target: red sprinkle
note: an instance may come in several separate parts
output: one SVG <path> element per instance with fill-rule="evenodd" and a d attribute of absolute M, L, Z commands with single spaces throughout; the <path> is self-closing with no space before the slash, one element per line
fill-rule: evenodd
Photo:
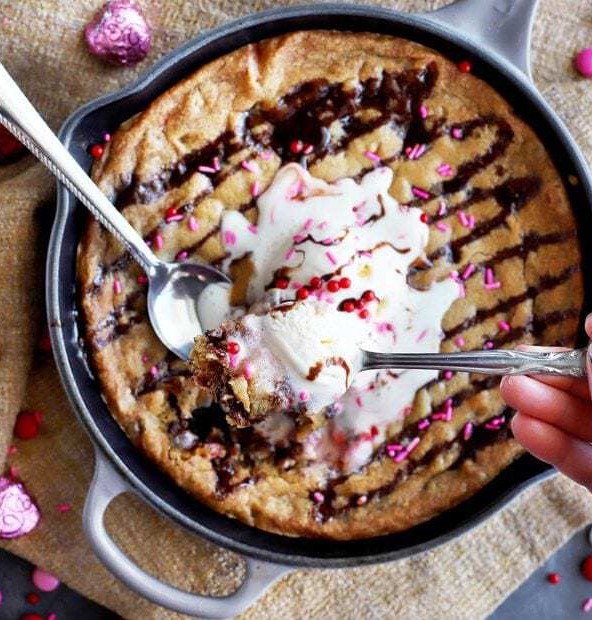
<path fill-rule="evenodd" d="M 22 615 L 21 614 L 20 620 L 44 620 L 43 616 L 40 615 L 35 613 L 26 613 Z"/>
<path fill-rule="evenodd" d="M 427 213 L 423 212 L 422 212 L 420 216 L 420 221 L 427 224 L 429 221 L 429 217 Z"/>
<path fill-rule="evenodd" d="M 328 290 L 333 293 L 337 292 L 340 288 L 340 286 L 339 282 L 335 280 L 332 280 L 328 282 L 327 287 Z"/>
<path fill-rule="evenodd" d="M 230 355 L 234 355 L 238 354 L 240 350 L 240 346 L 237 342 L 233 341 L 231 341 L 227 343 L 227 351 Z"/>
<path fill-rule="evenodd" d="M 369 311 L 366 309 L 362 309 L 358 314 L 358 316 L 362 319 L 367 319 L 369 315 Z"/>
<path fill-rule="evenodd" d="M 18 439 L 27 440 L 35 438 L 38 434 L 41 421 L 41 412 L 37 411 L 23 411 L 18 414 L 14 428 L 14 434 Z"/>
<path fill-rule="evenodd" d="M 373 301 L 377 298 L 375 294 L 372 290 L 368 290 L 363 293 L 362 298 L 365 302 L 369 302 Z"/>
<path fill-rule="evenodd" d="M 290 151 L 295 154 L 302 152 L 304 148 L 304 143 L 300 140 L 293 140 L 290 144 Z"/>
<path fill-rule="evenodd" d="M 339 284 L 340 288 L 345 289 L 346 289 L 350 288 L 351 284 L 351 280 L 349 278 L 345 277 L 344 277 L 339 280 Z"/>
<path fill-rule="evenodd" d="M 547 579 L 550 584 L 555 585 L 559 584 L 561 580 L 561 578 L 559 574 L 555 572 L 553 572 L 548 574 Z"/>
<path fill-rule="evenodd" d="M 39 339 L 37 344 L 39 350 L 43 353 L 51 353 L 51 340 L 49 334 L 48 328 L 45 328 L 43 333 Z"/>
<path fill-rule="evenodd" d="M 41 598 L 39 594 L 35 592 L 31 592 L 26 595 L 26 599 L 28 603 L 32 605 L 36 605 L 40 602 Z"/>
<path fill-rule="evenodd" d="M 303 287 L 299 288 L 296 294 L 296 298 L 299 300 L 304 300 L 308 298 L 309 296 L 309 289 L 306 287 Z"/>
<path fill-rule="evenodd" d="M 137 283 L 141 285 L 146 285 L 148 282 L 148 278 L 145 274 L 141 274 L 137 276 Z"/>
<path fill-rule="evenodd" d="M 103 146 L 99 144 L 95 144 L 90 147 L 89 152 L 92 157 L 96 159 L 100 159 L 103 156 L 104 152 L 104 148 Z"/>
<path fill-rule="evenodd" d="M 316 276 L 310 279 L 310 283 L 309 283 L 311 288 L 317 290 L 321 288 L 322 286 L 322 280 L 320 277 Z"/>
<path fill-rule="evenodd" d="M 469 60 L 464 60 L 458 63 L 458 69 L 463 73 L 469 73 L 473 70 L 473 65 L 471 61 Z"/>
<path fill-rule="evenodd" d="M 286 278 L 280 278 L 275 281 L 275 288 L 277 288 L 283 290 L 287 289 L 289 282 Z"/>
<path fill-rule="evenodd" d="M 353 301 L 345 301 L 342 306 L 343 311 L 350 313 L 354 311 L 355 307 L 355 305 Z"/>
<path fill-rule="evenodd" d="M 581 566 L 581 573 L 588 581 L 592 581 L 592 555 L 589 555 L 583 562 Z"/>

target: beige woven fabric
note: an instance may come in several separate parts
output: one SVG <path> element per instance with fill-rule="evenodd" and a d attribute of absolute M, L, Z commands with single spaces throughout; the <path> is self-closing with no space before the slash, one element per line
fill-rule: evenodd
<path fill-rule="evenodd" d="M 47 229 L 38 216 L 51 210 L 52 180 L 29 159 L 0 170 L 0 453 L 5 454 L 15 414 L 23 406 L 42 408 L 45 418 L 41 437 L 20 445 L 18 454 L 10 458 L 43 510 L 42 523 L 32 534 L 2 546 L 59 574 L 66 583 L 130 619 L 177 618 L 137 597 L 112 578 L 93 556 L 81 532 L 81 510 L 93 467 L 91 444 L 70 410 L 51 360 L 34 360 L 33 351 L 42 309 L 42 245 L 37 237 Z M 337 571 L 298 571 L 284 578 L 243 616 L 252 620 L 256 618 L 473 618 L 486 616 L 550 554 L 579 527 L 592 519 L 592 502 L 587 492 L 563 478 L 556 478 L 526 492 L 508 508 L 466 536 L 419 557 L 386 565 Z M 55 128 L 81 103 L 129 82 L 163 54 L 203 30 L 238 15 L 273 6 L 296 3 L 285 0 L 201 0 L 197 2 L 141 0 L 155 33 L 151 56 L 135 70 L 106 67 L 84 51 L 82 29 L 102 0 L 63 2 L 59 0 L 0 0 L 0 58 Z M 150 571 L 184 588 L 219 594 L 232 590 L 242 575 L 242 561 L 237 556 L 202 543 L 156 515 L 138 500 L 121 496 L 108 511 L 108 526 L 121 545 Z M 588 0 L 543 0 L 534 33 L 534 74 L 539 87 L 566 121 L 588 156 L 592 159 L 592 83 L 576 79 L 569 63 L 575 49 L 592 44 L 592 10 Z M 446 0 L 397 0 L 381 3 L 403 10 L 426 10 L 446 4 Z M 72 502 L 73 511 L 61 515 L 54 506 L 62 501 Z"/>

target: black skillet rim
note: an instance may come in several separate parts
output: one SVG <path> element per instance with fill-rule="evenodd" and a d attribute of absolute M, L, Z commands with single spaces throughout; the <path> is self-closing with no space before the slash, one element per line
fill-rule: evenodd
<path fill-rule="evenodd" d="M 61 378 L 76 413 L 94 442 L 129 483 L 152 507 L 204 538 L 229 549 L 259 559 L 285 565 L 335 568 L 396 560 L 423 552 L 465 533 L 499 510 L 534 482 L 552 475 L 552 468 L 528 456 L 522 457 L 479 492 L 458 506 L 425 523 L 401 533 L 358 541 L 339 542 L 279 536 L 250 527 L 206 508 L 175 485 L 132 445 L 108 413 L 77 346 L 74 291 L 74 260 L 77 242 L 75 217 L 69 217 L 76 201 L 59 186 L 58 207 L 48 254 L 46 287 L 53 348 Z M 382 32 L 411 39 L 435 48 L 455 60 L 469 56 L 475 60 L 475 72 L 499 90 L 529 118 L 540 124 L 537 132 L 550 151 L 556 154 L 555 162 L 565 178 L 570 174 L 581 180 L 577 187 L 566 185 L 580 222 L 591 218 L 592 182 L 583 157 L 562 123 L 524 76 L 501 57 L 480 48 L 460 33 L 453 32 L 424 18 L 375 7 L 339 4 L 278 9 L 240 19 L 199 36 L 165 57 L 134 84 L 83 106 L 66 121 L 60 133 L 61 139 L 80 163 L 88 168 L 90 162 L 85 147 L 104 131 L 111 129 L 143 107 L 158 94 L 205 62 L 248 43 L 295 30 L 330 29 Z M 590 307 L 590 287 L 587 281 L 585 307 Z M 590 256 L 585 251 L 584 262 L 590 265 Z"/>

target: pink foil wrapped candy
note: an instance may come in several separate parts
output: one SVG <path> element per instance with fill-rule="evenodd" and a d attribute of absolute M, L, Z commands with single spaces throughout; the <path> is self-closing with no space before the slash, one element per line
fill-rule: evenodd
<path fill-rule="evenodd" d="M 8 539 L 17 538 L 26 534 L 33 530 L 38 524 L 40 517 L 40 513 L 38 508 L 25 490 L 22 484 L 1 475 L 0 480 L 0 538 Z"/>
<path fill-rule="evenodd" d="M 109 0 L 85 28 L 85 41 L 90 52 L 94 55 L 113 64 L 129 66 L 133 65 L 144 59 L 149 51 L 151 43 L 151 29 L 147 23 L 140 7 L 132 0 Z"/>

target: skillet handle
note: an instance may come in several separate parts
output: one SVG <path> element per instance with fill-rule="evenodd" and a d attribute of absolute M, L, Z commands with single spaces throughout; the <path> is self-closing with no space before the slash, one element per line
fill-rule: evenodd
<path fill-rule="evenodd" d="M 458 0 L 441 9 L 422 15 L 426 19 L 467 34 L 479 46 L 496 52 L 524 73 L 532 82 L 530 56 L 532 29 L 539 0 Z"/>
<path fill-rule="evenodd" d="M 108 569 L 129 588 L 156 604 L 180 613 L 207 618 L 224 618 L 233 617 L 246 609 L 252 604 L 280 577 L 291 570 L 286 567 L 246 558 L 247 574 L 244 582 L 235 593 L 225 597 L 209 597 L 186 592 L 163 582 L 143 570 L 121 551 L 108 534 L 104 525 L 104 514 L 111 501 L 120 494 L 127 492 L 135 492 L 131 486 L 123 480 L 99 449 L 95 448 L 95 470 L 83 511 L 83 524 L 86 535 L 95 554 Z"/>

